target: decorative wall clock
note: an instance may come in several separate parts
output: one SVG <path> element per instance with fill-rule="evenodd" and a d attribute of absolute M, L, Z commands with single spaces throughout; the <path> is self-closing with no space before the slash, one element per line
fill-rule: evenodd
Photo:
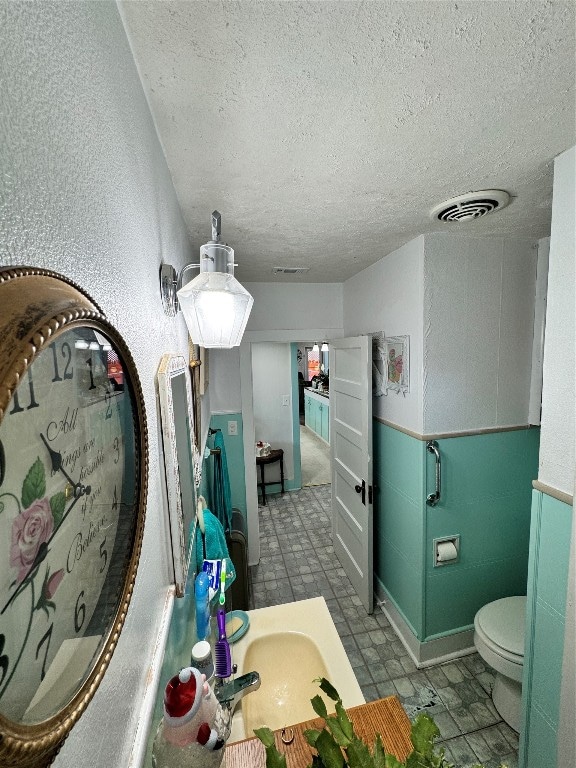
<path fill-rule="evenodd" d="M 0 269 L 0 765 L 45 766 L 52 761 L 62 742 L 91 699 L 103 675 L 118 640 L 133 589 L 143 533 L 147 485 L 147 433 L 142 394 L 135 365 L 125 342 L 94 303 L 74 283 L 50 271 L 26 268 Z"/>

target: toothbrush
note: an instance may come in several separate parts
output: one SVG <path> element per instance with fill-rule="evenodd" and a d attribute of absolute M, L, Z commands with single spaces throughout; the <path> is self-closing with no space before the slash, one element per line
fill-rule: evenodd
<path fill-rule="evenodd" d="M 222 559 L 221 563 L 220 586 L 220 590 L 219 603 L 222 607 L 225 603 L 225 594 L 226 568 L 226 559 Z"/>
<path fill-rule="evenodd" d="M 221 606 L 217 610 L 218 638 L 214 647 L 214 660 L 215 676 L 222 679 L 228 678 L 232 674 L 232 670 L 230 648 L 226 635 L 226 618 L 225 611 Z"/>

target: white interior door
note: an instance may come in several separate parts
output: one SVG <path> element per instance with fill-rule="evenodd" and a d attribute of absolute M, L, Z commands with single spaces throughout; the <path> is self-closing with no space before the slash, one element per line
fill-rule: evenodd
<path fill-rule="evenodd" d="M 330 437 L 332 464 L 332 516 L 333 542 L 336 553 L 368 613 L 373 613 L 373 525 L 372 434 L 371 335 L 334 340 L 330 347 Z"/>

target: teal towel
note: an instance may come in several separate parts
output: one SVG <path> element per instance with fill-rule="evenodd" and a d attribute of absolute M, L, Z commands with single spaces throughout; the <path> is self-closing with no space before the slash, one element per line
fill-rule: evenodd
<path fill-rule="evenodd" d="M 205 532 L 204 537 L 205 543 L 206 559 L 211 560 L 221 560 L 226 558 L 226 588 L 234 581 L 236 576 L 234 566 L 229 554 L 223 528 L 219 520 L 209 509 L 205 509 L 203 513 Z M 201 571 L 204 558 L 203 541 L 203 536 L 199 526 L 196 527 L 195 548 L 196 574 Z"/>
<path fill-rule="evenodd" d="M 213 508 L 216 515 L 220 521 L 226 532 L 231 531 L 232 519 L 232 508 L 231 495 L 224 439 L 222 432 L 219 430 L 214 437 L 214 448 L 220 449 L 220 453 L 214 456 Z"/>

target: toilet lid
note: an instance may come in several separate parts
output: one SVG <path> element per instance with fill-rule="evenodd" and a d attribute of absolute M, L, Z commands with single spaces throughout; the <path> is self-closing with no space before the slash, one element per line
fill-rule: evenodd
<path fill-rule="evenodd" d="M 476 620 L 480 628 L 490 641 L 507 651 L 518 656 L 524 656 L 525 612 L 526 596 L 516 596 L 497 600 L 486 605 L 477 612 Z"/>

